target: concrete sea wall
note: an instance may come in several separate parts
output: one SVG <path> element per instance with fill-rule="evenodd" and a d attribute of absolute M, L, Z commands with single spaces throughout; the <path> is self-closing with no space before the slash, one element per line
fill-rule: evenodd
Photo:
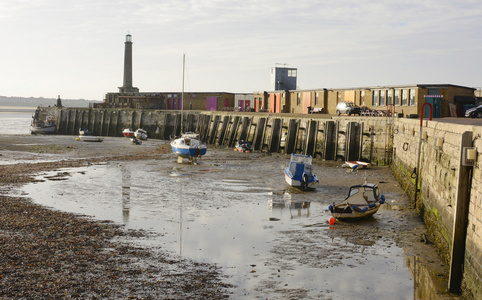
<path fill-rule="evenodd" d="M 58 134 L 77 135 L 79 128 L 90 128 L 94 135 L 111 136 L 122 136 L 123 128 L 146 129 L 150 138 L 168 139 L 172 136 L 181 134 L 181 116 L 182 118 L 182 131 L 194 131 L 200 134 L 202 140 L 208 144 L 231 147 L 239 140 L 249 140 L 257 151 L 309 154 L 319 159 L 330 160 L 360 160 L 369 161 L 373 164 L 390 164 L 397 179 L 414 202 L 434 240 L 451 269 L 450 290 L 458 291 L 461 280 L 471 290 L 477 300 L 482 298 L 482 288 L 480 284 L 482 277 L 482 185 L 481 159 L 482 145 L 482 126 L 471 126 L 433 121 L 423 121 L 421 127 L 419 119 L 376 117 L 328 117 L 324 115 L 247 113 L 195 111 L 185 111 L 182 115 L 179 111 L 64 108 L 49 107 L 39 109 L 39 118 L 53 116 L 56 121 Z M 476 156 L 472 166 L 465 166 L 465 147 L 475 149 Z"/>

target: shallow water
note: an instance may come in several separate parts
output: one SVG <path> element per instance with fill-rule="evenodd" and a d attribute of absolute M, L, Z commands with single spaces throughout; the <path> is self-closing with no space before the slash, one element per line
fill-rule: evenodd
<path fill-rule="evenodd" d="M 137 243 L 164 249 L 181 257 L 217 264 L 225 276 L 224 281 L 237 285 L 232 291 L 234 299 L 349 299 L 414 299 L 414 285 L 402 251 L 390 236 L 385 236 L 383 232 L 397 216 L 397 211 L 381 209 L 375 217 L 360 223 L 338 223 L 333 226 L 328 225 L 329 214 L 326 209 L 329 204 L 345 197 L 347 182 L 362 180 L 363 175 L 350 173 L 340 168 L 325 168 L 315 165 L 313 169 L 322 183 L 313 191 L 303 192 L 287 187 L 282 174 L 289 158 L 281 155 L 232 153 L 227 150 L 208 153 L 198 165 L 178 164 L 176 158 L 160 160 L 117 162 L 45 173 L 38 178 L 46 181 L 28 184 L 22 189 L 37 203 L 57 209 L 91 216 L 100 220 L 111 220 L 130 229 L 143 229 L 154 233 L 148 238 L 139 239 Z M 337 176 L 341 178 L 337 183 L 327 185 L 323 184 Z"/>

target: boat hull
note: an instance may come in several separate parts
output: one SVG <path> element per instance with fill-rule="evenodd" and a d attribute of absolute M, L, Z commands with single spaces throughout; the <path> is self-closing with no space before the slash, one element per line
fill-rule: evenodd
<path fill-rule="evenodd" d="M 171 142 L 171 146 L 173 153 L 182 158 L 189 158 L 200 157 L 206 154 L 207 150 L 206 145 L 202 144 L 198 139 L 181 137 L 181 138 L 176 139 Z"/>
<path fill-rule="evenodd" d="M 105 139 L 103 137 L 97 136 L 81 135 L 79 135 L 79 139 L 82 141 L 87 142 L 101 142 Z"/>
<path fill-rule="evenodd" d="M 183 147 L 179 147 L 171 146 L 173 153 L 180 157 L 186 158 L 195 157 L 199 157 L 206 154 L 207 150 L 206 148 Z"/>
<path fill-rule="evenodd" d="M 30 126 L 31 135 L 32 134 L 51 134 L 55 133 L 56 127 L 56 125 L 51 125 L 47 126 Z"/>
<path fill-rule="evenodd" d="M 306 183 L 304 181 L 296 179 L 291 175 L 288 167 L 286 167 L 284 172 L 285 176 L 285 180 L 290 186 L 300 188 L 313 188 L 318 181 L 316 177 L 313 175 L 308 177 L 308 179 Z"/>
<path fill-rule="evenodd" d="M 332 212 L 332 216 L 337 219 L 343 220 L 356 219 L 366 218 L 371 216 L 377 212 L 380 206 L 380 204 L 379 204 L 373 208 L 369 209 L 368 208 L 365 212 L 361 211 L 361 212 L 351 209 L 350 208 L 350 212 L 337 212 L 337 208 Z"/>
<path fill-rule="evenodd" d="M 135 135 L 135 131 L 128 129 L 124 129 L 122 133 L 123 133 L 124 137 L 134 137 Z"/>

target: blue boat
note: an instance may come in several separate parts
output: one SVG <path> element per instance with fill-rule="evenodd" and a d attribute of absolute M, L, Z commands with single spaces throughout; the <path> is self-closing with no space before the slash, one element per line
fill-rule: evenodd
<path fill-rule="evenodd" d="M 286 183 L 287 182 L 290 186 L 305 189 L 313 187 L 315 184 L 319 182 L 315 174 L 312 173 L 312 158 L 310 155 L 306 155 L 292 154 L 289 165 L 284 170 Z"/>
<path fill-rule="evenodd" d="M 185 136 L 175 139 L 171 142 L 171 146 L 173 153 L 177 155 L 180 158 L 188 158 L 191 160 L 197 159 L 206 154 L 207 148 L 205 144 L 201 143 L 198 139 L 194 138 L 186 137 Z"/>

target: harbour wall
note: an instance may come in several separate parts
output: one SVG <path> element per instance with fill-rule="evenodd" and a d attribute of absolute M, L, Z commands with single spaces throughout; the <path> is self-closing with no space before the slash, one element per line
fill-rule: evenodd
<path fill-rule="evenodd" d="M 329 160 L 362 160 L 377 164 L 390 164 L 396 177 L 422 216 L 435 244 L 451 269 L 451 285 L 457 289 L 457 277 L 461 278 L 477 299 L 482 299 L 482 288 L 479 283 L 482 278 L 482 177 L 480 158 L 482 147 L 482 126 L 472 126 L 423 120 L 422 127 L 419 119 L 376 117 L 338 116 L 330 117 L 326 115 L 249 113 L 196 111 L 177 111 L 113 109 L 63 108 L 50 107 L 40 109 L 39 118 L 54 116 L 59 134 L 77 135 L 79 128 L 90 128 L 94 135 L 111 136 L 122 136 L 123 128 L 146 129 L 150 138 L 165 139 L 180 135 L 182 118 L 182 131 L 196 131 L 203 141 L 212 145 L 233 147 L 238 140 L 249 140 L 257 151 L 309 154 L 318 159 Z M 469 167 L 463 164 L 466 147 L 475 149 L 476 156 Z M 462 261 L 458 263 L 453 257 L 461 257 Z"/>
<path fill-rule="evenodd" d="M 53 116 L 56 121 L 58 134 L 77 135 L 79 128 L 89 128 L 94 135 L 109 136 L 122 136 L 123 128 L 142 128 L 147 131 L 150 138 L 169 140 L 173 136 L 180 136 L 182 116 L 182 132 L 194 131 L 200 135 L 201 139 L 208 144 L 220 146 L 233 147 L 238 140 L 246 140 L 251 142 L 255 150 L 267 152 L 297 153 L 306 154 L 326 160 L 359 160 L 370 161 L 375 164 L 388 164 L 391 160 L 391 128 L 389 118 L 345 117 L 338 117 L 328 118 L 324 115 L 310 115 L 302 114 L 298 115 L 234 112 L 186 111 L 182 113 L 178 111 L 154 110 L 69 108 L 46 107 L 40 109 L 39 118 Z"/>
<path fill-rule="evenodd" d="M 400 118 L 394 123 L 393 156 L 392 168 L 397 179 L 410 197 L 422 217 L 435 243 L 446 262 L 450 267 L 451 279 L 448 287 L 449 291 L 457 292 L 457 280 L 462 280 L 459 276 L 463 277 L 463 283 L 473 294 L 475 299 L 482 299 L 482 287 L 480 283 L 482 279 L 482 180 L 481 163 L 482 141 L 482 126 L 473 126 L 433 121 L 421 121 L 417 119 L 404 119 Z M 467 149 L 475 149 L 475 159 L 471 160 L 467 157 Z"/>

